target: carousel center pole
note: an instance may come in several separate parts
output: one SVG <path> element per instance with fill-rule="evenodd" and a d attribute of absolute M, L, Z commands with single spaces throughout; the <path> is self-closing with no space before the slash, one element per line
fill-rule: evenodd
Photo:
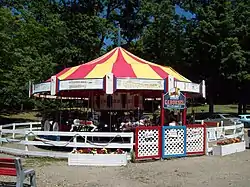
<path fill-rule="evenodd" d="M 122 46 L 121 45 L 121 33 L 120 30 L 121 32 L 120 25 L 120 24 L 118 24 L 118 47 Z"/>

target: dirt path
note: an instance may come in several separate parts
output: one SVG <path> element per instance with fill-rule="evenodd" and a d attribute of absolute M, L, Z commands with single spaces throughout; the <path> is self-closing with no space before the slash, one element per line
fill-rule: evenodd
<path fill-rule="evenodd" d="M 250 179 L 250 152 L 248 149 L 247 151 L 224 157 L 209 156 L 186 158 L 170 160 L 141 163 L 130 163 L 128 166 L 115 168 L 111 167 L 71 167 L 67 166 L 67 161 L 56 161 L 49 159 L 24 159 L 25 167 L 31 167 L 35 169 L 37 173 L 37 177 L 38 187 L 66 186 L 91 187 L 171 187 L 205 187 L 249 187 Z M 0 181 L 10 181 L 12 178 L 0 177 Z"/>

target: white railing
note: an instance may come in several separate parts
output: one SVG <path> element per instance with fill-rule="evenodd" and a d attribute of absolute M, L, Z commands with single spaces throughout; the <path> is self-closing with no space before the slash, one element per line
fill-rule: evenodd
<path fill-rule="evenodd" d="M 220 140 L 224 139 L 235 138 L 240 137 L 244 142 L 245 137 L 244 136 L 244 124 L 236 124 L 236 123 L 230 126 L 228 126 L 214 127 L 206 128 L 207 132 L 206 153 L 208 154 L 212 152 L 213 150 L 213 146 L 215 146 L 217 141 Z"/>
<path fill-rule="evenodd" d="M 227 126 L 217 127 L 213 127 L 207 128 L 207 136 L 208 142 L 220 140 L 218 139 L 224 139 L 240 137 L 240 138 L 244 139 L 244 124 L 233 124 L 235 125 Z"/>
<path fill-rule="evenodd" d="M 32 122 L 28 123 L 16 123 L 4 125 L 0 126 L 0 143 L 13 143 L 25 145 L 25 153 L 30 152 L 29 147 L 30 145 L 37 146 L 41 146 L 70 147 L 74 149 L 79 148 L 103 148 L 114 149 L 112 148 L 119 149 L 117 148 L 124 149 L 128 149 L 131 151 L 133 150 L 134 140 L 134 133 L 130 132 L 125 133 L 107 132 L 71 132 L 49 131 L 40 131 L 39 128 L 34 128 L 34 125 L 40 125 L 40 122 Z M 40 136 L 67 137 L 68 141 L 55 141 L 42 138 Z M 105 138 L 105 142 L 98 141 L 102 138 Z M 20 127 L 24 127 L 28 126 L 29 128 L 20 129 Z M 34 141 L 34 137 L 35 138 L 41 141 Z M 119 137 L 119 141 L 114 141 L 114 139 L 118 139 Z M 40 154 L 48 154 L 44 152 Z M 80 138 L 83 141 L 79 141 Z"/>
<path fill-rule="evenodd" d="M 16 129 L 20 129 L 22 131 L 28 131 L 26 130 L 32 131 L 37 130 L 41 130 L 41 122 L 26 122 L 22 123 L 14 123 L 2 125 L 0 127 L 1 134 L 2 133 L 2 129 L 11 129 L 13 130 L 12 137 L 14 140 L 15 136 L 15 131 Z M 25 128 L 26 127 L 28 128 Z"/>
<path fill-rule="evenodd" d="M 29 126 L 31 130 L 33 127 L 33 125 L 41 125 L 41 122 L 25 122 L 23 123 L 14 123 L 2 125 L 1 124 L 2 128 L 6 128 L 10 127 L 14 128 L 13 130 L 15 130 L 15 126 L 16 127 L 18 127 Z"/>

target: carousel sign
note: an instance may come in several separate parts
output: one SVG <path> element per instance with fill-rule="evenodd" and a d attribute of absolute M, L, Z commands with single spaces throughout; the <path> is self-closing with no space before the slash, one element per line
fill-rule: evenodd
<path fill-rule="evenodd" d="M 32 93 L 35 93 L 46 92 L 50 91 L 50 82 L 46 82 L 46 83 L 35 84 L 33 87 L 33 89 Z"/>
<path fill-rule="evenodd" d="M 163 90 L 164 86 L 164 81 L 162 80 L 152 80 L 134 79 L 117 79 L 117 89 L 129 89 L 146 90 Z"/>
<path fill-rule="evenodd" d="M 198 84 L 190 82 L 186 82 L 176 81 L 176 85 L 181 91 L 188 92 L 196 93 L 200 93 L 200 84 Z"/>
<path fill-rule="evenodd" d="M 84 79 L 80 80 L 72 80 L 60 81 L 60 84 L 59 89 L 62 90 L 76 90 L 93 89 L 102 89 L 103 87 L 103 80 L 101 79 Z"/>
<path fill-rule="evenodd" d="M 180 109 L 178 110 L 185 109 L 186 107 L 186 97 L 182 94 L 178 88 L 175 88 L 169 92 L 165 94 L 163 100 L 164 98 L 163 108 L 166 109 Z"/>

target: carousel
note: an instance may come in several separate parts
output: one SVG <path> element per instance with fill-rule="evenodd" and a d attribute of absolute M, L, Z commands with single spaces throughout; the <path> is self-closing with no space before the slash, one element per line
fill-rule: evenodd
<path fill-rule="evenodd" d="M 43 129 L 47 130 L 52 129 L 61 131 L 66 128 L 69 131 L 81 131 L 87 126 L 90 130 L 88 131 L 132 131 L 136 126 L 173 125 L 186 125 L 186 115 L 187 111 L 186 104 L 186 98 L 199 97 L 205 97 L 205 80 L 198 84 L 192 82 L 180 74 L 170 67 L 161 66 L 142 59 L 120 47 L 118 47 L 98 58 L 86 63 L 73 67 L 67 68 L 53 76 L 45 82 L 37 84 L 30 83 L 29 95 L 40 98 L 68 100 L 72 99 L 87 101 L 87 115 L 70 117 L 71 119 L 60 124 L 59 121 L 55 121 L 43 120 Z M 160 116 L 153 119 L 144 114 L 144 102 L 148 99 L 159 100 L 159 105 Z"/>

